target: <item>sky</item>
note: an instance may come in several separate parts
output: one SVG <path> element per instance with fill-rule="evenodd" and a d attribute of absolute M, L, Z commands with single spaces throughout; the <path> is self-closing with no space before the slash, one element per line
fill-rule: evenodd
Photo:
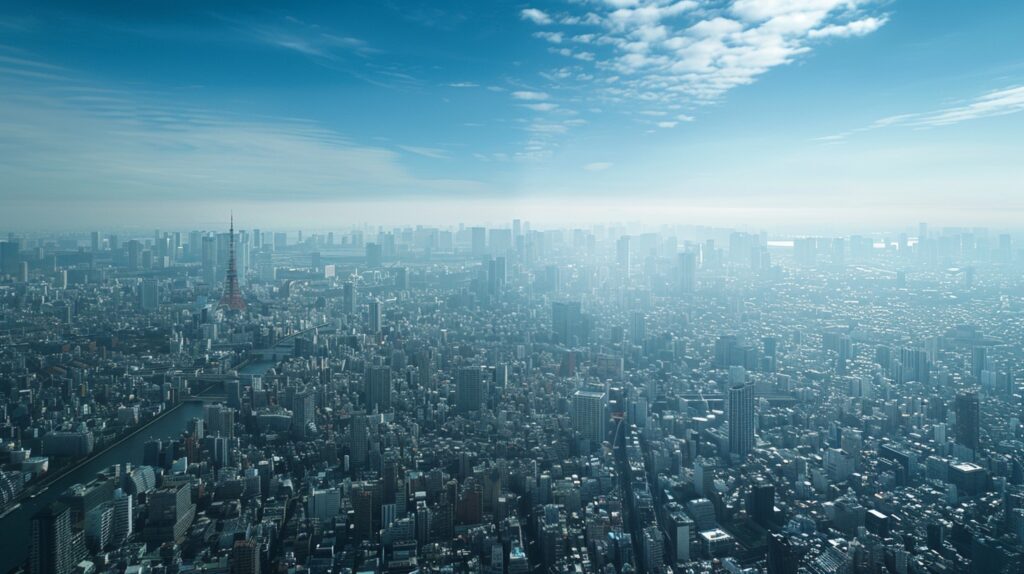
<path fill-rule="evenodd" d="M 227 210 L 256 225 L 317 227 L 358 222 L 402 224 L 505 221 L 515 216 L 538 221 L 646 221 L 757 226 L 938 223 L 1013 227 L 1024 212 L 1024 1 L 729 0 L 375 1 L 311 2 L 113 0 L 98 2 L 32 0 L 0 3 L 0 228 L 199 224 L 222 221 Z"/>

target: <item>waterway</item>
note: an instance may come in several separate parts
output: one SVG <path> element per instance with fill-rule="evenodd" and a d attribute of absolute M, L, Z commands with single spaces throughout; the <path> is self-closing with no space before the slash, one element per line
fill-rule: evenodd
<path fill-rule="evenodd" d="M 185 431 L 188 420 L 203 416 L 203 404 L 199 402 L 184 402 L 139 432 L 110 449 L 90 459 L 84 464 L 48 486 L 46 490 L 31 498 L 23 500 L 20 507 L 0 519 L 0 572 L 7 572 L 26 562 L 29 554 L 31 517 L 39 510 L 57 499 L 66 489 L 75 484 L 89 482 L 100 472 L 115 464 L 130 462 L 134 465 L 142 465 L 144 445 L 147 441 L 157 438 L 165 439 L 176 438 Z M 275 364 L 271 361 L 256 361 L 241 369 L 242 374 L 262 375 Z"/>

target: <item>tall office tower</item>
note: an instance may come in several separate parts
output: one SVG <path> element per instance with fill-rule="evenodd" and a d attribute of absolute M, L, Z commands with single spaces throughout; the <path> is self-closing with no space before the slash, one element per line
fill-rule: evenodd
<path fill-rule="evenodd" d="M 229 245 L 228 264 L 224 292 L 219 304 L 226 306 L 229 310 L 242 311 L 246 309 L 246 303 L 242 296 L 239 285 L 236 261 L 235 256 L 235 249 L 233 221 L 233 216 L 232 214 L 229 235 Z"/>
<path fill-rule="evenodd" d="M 730 387 L 728 393 L 729 450 L 730 454 L 742 457 L 747 455 L 754 447 L 755 439 L 754 424 L 755 420 L 754 405 L 754 383 L 741 382 Z"/>
<path fill-rule="evenodd" d="M 139 270 L 142 265 L 142 243 L 135 239 L 128 241 L 127 245 L 128 255 L 128 266 L 131 271 Z"/>
<path fill-rule="evenodd" d="M 122 544 L 133 532 L 133 515 L 134 511 L 133 500 L 133 495 L 125 493 L 121 488 L 115 490 L 113 498 L 113 506 L 114 512 L 111 539 L 113 544 L 118 545 Z"/>
<path fill-rule="evenodd" d="M 980 382 L 982 371 L 987 369 L 988 348 L 984 346 L 974 346 L 972 349 L 972 358 L 971 371 L 974 378 Z"/>
<path fill-rule="evenodd" d="M 13 276 L 18 274 L 20 265 L 20 241 L 13 239 L 9 239 L 8 241 L 0 242 L 0 273 Z"/>
<path fill-rule="evenodd" d="M 555 342 L 565 345 L 574 344 L 574 340 L 578 336 L 577 332 L 581 317 L 580 302 L 554 302 L 552 305 L 552 328 L 555 338 Z"/>
<path fill-rule="evenodd" d="M 149 495 L 149 517 L 144 530 L 144 536 L 147 541 L 156 543 L 173 542 L 180 544 L 184 540 L 185 535 L 195 516 L 196 508 L 191 499 L 191 488 L 187 483 L 176 487 L 172 486 L 159 489 Z"/>
<path fill-rule="evenodd" d="M 365 377 L 365 405 L 367 412 L 372 412 L 376 409 L 377 411 L 382 413 L 390 410 L 392 399 L 392 372 L 390 367 L 384 366 L 371 366 L 366 370 Z"/>
<path fill-rule="evenodd" d="M 109 546 L 112 541 L 114 511 L 112 503 L 106 502 L 98 505 L 87 512 L 85 518 L 85 539 L 87 548 L 92 552 L 99 552 Z"/>
<path fill-rule="evenodd" d="M 977 392 L 959 392 L 955 398 L 956 430 L 956 442 L 969 448 L 977 454 L 979 446 L 980 404 Z"/>
<path fill-rule="evenodd" d="M 346 282 L 343 286 L 342 311 L 347 314 L 354 314 L 356 311 L 356 292 L 354 284 L 351 282 Z"/>
<path fill-rule="evenodd" d="M 395 268 L 395 289 L 401 291 L 408 291 L 410 288 L 410 277 L 409 268 L 402 266 Z"/>
<path fill-rule="evenodd" d="M 201 257 L 203 280 L 207 285 L 212 286 L 216 283 L 217 267 L 217 260 L 216 237 L 209 235 L 203 235 L 201 241 Z"/>
<path fill-rule="evenodd" d="M 139 308 L 144 312 L 150 312 L 158 310 L 160 302 L 160 290 L 158 281 L 155 279 L 145 279 L 141 285 L 139 293 Z"/>
<path fill-rule="evenodd" d="M 680 292 L 685 293 L 693 293 L 696 289 L 697 254 L 693 252 L 685 252 L 678 255 Z"/>
<path fill-rule="evenodd" d="M 767 566 L 768 574 L 797 574 L 799 570 L 799 561 L 800 555 L 799 548 L 789 537 L 784 534 L 778 533 L 769 533 L 767 543 Z"/>
<path fill-rule="evenodd" d="M 367 268 L 378 268 L 382 266 L 383 254 L 380 244 L 371 242 L 366 244 L 365 249 L 365 257 Z"/>
<path fill-rule="evenodd" d="M 31 574 L 70 574 L 84 554 L 84 548 L 77 548 L 83 543 L 80 536 L 76 542 L 72 528 L 70 507 L 60 502 L 56 502 L 38 511 L 32 518 L 30 527 L 31 531 L 30 570 Z"/>
<path fill-rule="evenodd" d="M 463 367 L 458 370 L 456 381 L 456 407 L 459 412 L 467 412 L 480 410 L 484 401 L 484 382 L 483 369 L 479 367 Z"/>
<path fill-rule="evenodd" d="M 369 302 L 368 323 L 368 328 L 371 333 L 380 333 L 382 330 L 382 323 L 383 319 L 382 314 L 382 302 L 378 299 L 374 299 Z"/>
<path fill-rule="evenodd" d="M 475 256 L 481 256 L 486 254 L 486 229 L 482 227 L 474 227 L 470 229 L 471 237 L 471 253 Z"/>
<path fill-rule="evenodd" d="M 812 266 L 816 263 L 817 253 L 817 240 L 814 238 L 798 238 L 794 240 L 794 259 L 797 265 L 804 266 Z"/>
<path fill-rule="evenodd" d="M 574 428 L 579 436 L 588 440 L 592 449 L 600 446 L 605 439 L 606 435 L 607 420 L 606 411 L 607 395 L 603 392 L 583 390 L 574 392 L 572 412 Z"/>
<path fill-rule="evenodd" d="M 630 256 L 630 235 L 619 237 L 616 244 L 616 259 L 617 265 L 622 276 L 625 278 L 629 277 L 631 263 Z"/>
<path fill-rule="evenodd" d="M 903 383 L 913 381 L 924 383 L 928 383 L 930 379 L 930 364 L 928 352 L 922 349 L 902 348 L 900 352 L 900 370 L 895 378 L 897 383 Z"/>
<path fill-rule="evenodd" d="M 767 528 L 771 523 L 774 517 L 775 491 L 774 485 L 765 481 L 761 481 L 753 485 L 746 501 L 746 509 L 747 513 L 755 523 Z"/>
<path fill-rule="evenodd" d="M 315 398 L 313 393 L 309 388 L 296 393 L 293 397 L 292 404 L 292 432 L 295 437 L 305 437 L 309 435 L 315 423 Z"/>
<path fill-rule="evenodd" d="M 362 413 L 353 413 L 351 417 L 351 444 L 350 448 L 351 462 L 353 468 L 360 469 L 365 466 L 368 458 L 369 444 L 369 433 L 370 417 Z"/>
<path fill-rule="evenodd" d="M 91 240 L 91 250 L 94 254 L 100 251 L 100 235 L 98 231 L 93 231 L 90 238 Z"/>
<path fill-rule="evenodd" d="M 507 280 L 507 266 L 505 257 L 498 257 L 489 261 L 488 266 L 488 290 L 490 294 L 499 294 L 504 290 Z"/>
<path fill-rule="evenodd" d="M 642 345 L 647 335 L 646 330 L 646 316 L 643 311 L 635 310 L 631 314 L 629 328 L 630 339 L 633 345 Z"/>
<path fill-rule="evenodd" d="M 230 574 L 260 574 L 260 547 L 255 539 L 235 540 L 232 550 L 230 562 Z"/>

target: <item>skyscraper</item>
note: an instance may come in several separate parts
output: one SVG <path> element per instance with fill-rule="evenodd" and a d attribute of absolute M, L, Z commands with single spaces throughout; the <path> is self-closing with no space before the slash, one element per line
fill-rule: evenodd
<path fill-rule="evenodd" d="M 484 401 L 484 389 L 483 370 L 479 367 L 463 367 L 457 372 L 456 389 L 456 407 L 459 412 L 479 411 Z"/>
<path fill-rule="evenodd" d="M 30 571 L 34 574 L 68 574 L 73 570 L 81 553 L 74 548 L 70 508 L 61 502 L 55 502 L 36 513 L 32 518 L 31 527 Z"/>
<path fill-rule="evenodd" d="M 592 448 L 601 444 L 605 439 L 607 422 L 605 409 L 607 398 L 604 392 L 580 390 L 573 394 L 573 421 L 575 429 L 579 436 L 588 440 Z"/>
<path fill-rule="evenodd" d="M 376 409 L 379 412 L 385 412 L 391 408 L 392 383 L 392 372 L 389 366 L 372 366 L 367 369 L 365 376 L 365 404 L 367 412 L 372 412 Z"/>
<path fill-rule="evenodd" d="M 971 391 L 969 392 L 962 392 L 957 395 L 955 401 L 956 427 L 956 442 L 968 448 L 977 453 L 979 446 L 980 405 L 977 392 Z"/>
<path fill-rule="evenodd" d="M 232 549 L 230 564 L 230 570 L 231 574 L 260 574 L 260 546 L 254 539 L 246 539 L 244 540 L 236 540 Z"/>
<path fill-rule="evenodd" d="M 369 304 L 368 319 L 368 328 L 371 333 L 380 333 L 382 330 L 382 323 L 383 319 L 382 314 L 382 305 L 381 301 L 377 299 L 372 299 Z"/>
<path fill-rule="evenodd" d="M 622 236 L 617 240 L 616 247 L 616 260 L 619 271 L 624 278 L 628 279 L 631 265 L 630 240 L 630 236 Z"/>
<path fill-rule="evenodd" d="M 754 447 L 754 384 L 741 381 L 734 384 L 729 388 L 728 395 L 729 449 L 729 454 L 741 457 L 746 456 Z"/>
<path fill-rule="evenodd" d="M 696 289 L 696 281 L 697 259 L 696 253 L 689 252 L 679 254 L 679 263 L 680 291 L 684 293 L 693 293 Z"/>
<path fill-rule="evenodd" d="M 580 302 L 554 302 L 552 305 L 552 329 L 554 333 L 554 338 L 557 343 L 568 345 L 572 344 L 577 337 L 578 327 L 581 319 Z"/>
<path fill-rule="evenodd" d="M 239 311 L 243 311 L 246 307 L 246 303 L 242 296 L 239 285 L 235 255 L 235 247 L 233 223 L 233 217 L 232 215 L 229 234 L 229 246 L 228 265 L 225 284 L 224 293 L 219 303 L 225 306 L 232 310 Z"/>

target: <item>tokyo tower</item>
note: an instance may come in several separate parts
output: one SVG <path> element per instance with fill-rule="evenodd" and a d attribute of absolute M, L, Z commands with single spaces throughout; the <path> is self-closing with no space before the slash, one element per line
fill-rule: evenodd
<path fill-rule="evenodd" d="M 235 239 L 233 227 L 233 215 L 232 213 L 230 228 L 229 259 L 223 296 L 220 300 L 220 304 L 225 306 L 232 310 L 241 311 L 246 310 L 246 303 L 242 296 L 238 281 L 235 253 Z"/>

